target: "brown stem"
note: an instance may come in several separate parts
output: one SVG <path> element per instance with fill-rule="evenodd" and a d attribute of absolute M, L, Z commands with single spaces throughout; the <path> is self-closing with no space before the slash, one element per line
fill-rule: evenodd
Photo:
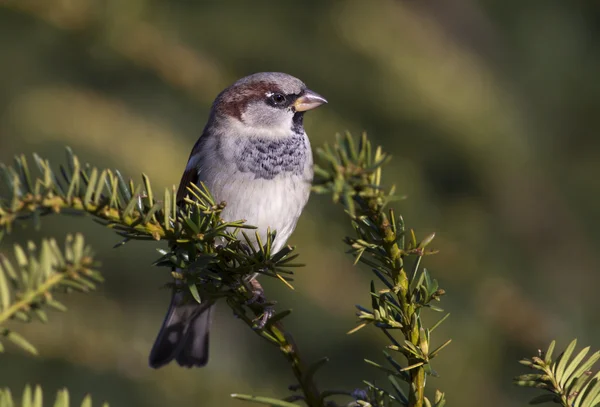
<path fill-rule="evenodd" d="M 279 342 L 280 349 L 292 367 L 293 372 L 301 387 L 305 397 L 307 405 L 313 407 L 319 407 L 324 405 L 321 399 L 321 394 L 316 384 L 311 377 L 307 375 L 308 368 L 300 356 L 299 349 L 290 333 L 285 330 L 281 322 L 276 322 L 271 328 L 271 330 L 276 337 L 281 339 Z"/>
<path fill-rule="evenodd" d="M 300 356 L 299 349 L 290 333 L 286 331 L 281 320 L 271 324 L 268 323 L 263 329 L 253 329 L 258 335 L 269 340 L 269 342 L 279 347 L 280 351 L 290 364 L 293 372 L 304 395 L 306 404 L 311 407 L 323 407 L 324 405 L 320 392 L 312 376 L 308 374 L 309 368 Z M 256 301 L 244 306 L 250 309 L 256 318 L 261 318 L 265 310 L 264 305 Z M 243 317 L 243 306 L 238 302 L 234 300 L 227 303 L 237 312 L 241 312 L 240 316 L 250 327 L 255 328 L 255 323 L 251 320 Z M 253 282 L 253 285 L 261 286 L 258 282 Z M 265 332 L 270 336 L 267 338 L 264 334 Z"/>

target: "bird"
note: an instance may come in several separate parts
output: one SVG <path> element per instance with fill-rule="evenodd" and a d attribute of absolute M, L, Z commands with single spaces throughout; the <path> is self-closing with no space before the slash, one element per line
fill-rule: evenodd
<path fill-rule="evenodd" d="M 288 74 L 277 72 L 263 72 L 250 75 L 238 80 L 219 94 L 212 105 L 206 126 L 192 149 L 177 192 L 178 204 L 186 197 L 188 185 L 204 183 L 217 202 L 225 201 L 226 205 L 221 215 L 225 221 L 245 219 L 247 224 L 255 226 L 263 243 L 269 229 L 278 232 L 272 244 L 272 254 L 280 250 L 294 230 L 299 217 L 308 200 L 313 176 L 313 161 L 310 143 L 303 125 L 304 113 L 326 103 L 326 99 L 310 89 L 300 80 Z M 174 290 L 169 308 L 150 354 L 149 363 L 152 368 L 158 368 L 175 360 L 181 367 L 203 367 L 208 363 L 209 335 L 213 303 L 191 301 L 183 292 Z M 255 238 L 250 244 L 258 244 Z"/>

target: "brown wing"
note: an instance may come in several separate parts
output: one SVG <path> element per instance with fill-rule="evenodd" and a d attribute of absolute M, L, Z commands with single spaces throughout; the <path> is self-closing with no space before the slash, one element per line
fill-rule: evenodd
<path fill-rule="evenodd" d="M 194 146 L 190 154 L 188 161 L 188 165 L 186 165 L 186 169 L 183 174 L 178 188 L 177 195 L 177 203 L 180 204 L 188 193 L 187 189 L 192 183 L 198 185 L 199 183 L 199 176 L 198 171 L 197 164 L 192 167 L 188 168 L 189 162 L 200 154 L 202 147 L 207 136 L 204 133 L 197 141 Z"/>
<path fill-rule="evenodd" d="M 181 204 L 183 200 L 188 193 L 187 189 L 192 183 L 198 185 L 198 172 L 196 168 L 191 168 L 185 170 L 183 174 L 178 188 L 177 195 L 177 204 Z"/>

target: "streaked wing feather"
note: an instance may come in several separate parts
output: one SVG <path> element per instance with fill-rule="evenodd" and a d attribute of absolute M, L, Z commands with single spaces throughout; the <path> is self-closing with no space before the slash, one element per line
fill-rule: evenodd
<path fill-rule="evenodd" d="M 195 168 L 191 168 L 185 170 L 183 174 L 178 188 L 177 195 L 177 203 L 180 204 L 188 193 L 187 189 L 192 183 L 198 185 L 198 172 Z"/>
<path fill-rule="evenodd" d="M 193 183 L 197 185 L 199 184 L 199 180 L 198 163 L 190 167 L 190 162 L 200 156 L 202 148 L 207 137 L 205 133 L 206 129 L 199 138 L 195 144 L 190 154 L 186 168 L 183 174 L 178 188 L 177 195 L 177 203 L 180 204 L 188 193 L 187 188 Z"/>

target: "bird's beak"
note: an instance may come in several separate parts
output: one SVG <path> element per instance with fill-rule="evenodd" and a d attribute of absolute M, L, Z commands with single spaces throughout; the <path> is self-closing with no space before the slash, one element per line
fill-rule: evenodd
<path fill-rule="evenodd" d="M 315 108 L 327 102 L 327 100 L 315 92 L 310 90 L 306 90 L 294 103 L 294 107 L 296 111 L 301 112 L 307 111 Z"/>

